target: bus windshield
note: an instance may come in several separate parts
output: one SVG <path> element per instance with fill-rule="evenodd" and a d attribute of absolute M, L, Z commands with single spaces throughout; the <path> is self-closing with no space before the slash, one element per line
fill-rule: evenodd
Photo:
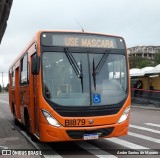
<path fill-rule="evenodd" d="M 61 52 L 43 52 L 42 57 L 42 65 L 43 87 L 43 93 L 45 98 L 58 105 L 63 106 L 95 106 L 117 104 L 124 100 L 127 96 L 127 74 L 126 59 L 125 55 L 107 52 L 103 53 L 95 53 L 90 52 L 86 53 L 78 52 L 69 52 L 69 56 L 65 50 Z"/>

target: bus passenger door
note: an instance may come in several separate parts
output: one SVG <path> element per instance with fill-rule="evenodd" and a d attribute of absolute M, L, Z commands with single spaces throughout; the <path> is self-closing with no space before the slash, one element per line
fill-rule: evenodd
<path fill-rule="evenodd" d="M 25 118 L 27 114 L 29 118 L 29 110 L 28 112 L 29 106 L 29 92 L 28 85 L 29 87 L 28 82 L 28 56 L 27 51 L 22 57 L 20 61 L 20 79 L 19 84 L 20 84 L 19 88 L 17 92 L 19 91 L 19 95 L 18 93 L 20 99 L 19 101 L 20 105 L 20 109 L 22 121 L 22 124 L 23 122 L 25 126 L 26 121 L 25 123 Z M 28 120 L 27 121 L 28 123 Z"/>
<path fill-rule="evenodd" d="M 34 62 L 36 62 L 37 55 L 36 53 L 32 55 L 31 58 L 31 80 L 30 84 L 32 96 L 32 106 L 34 118 L 33 117 L 34 123 L 33 123 L 34 125 L 35 133 L 38 137 L 39 135 L 39 111 L 38 96 L 38 76 L 37 76 L 38 74 L 32 71 L 36 68 L 33 68 L 38 64 Z"/>
<path fill-rule="evenodd" d="M 38 101 L 37 96 L 37 87 L 38 89 L 37 84 L 37 76 L 34 75 L 33 78 L 33 101 L 34 105 L 33 103 L 34 111 L 34 117 L 35 131 L 36 134 L 39 135 L 39 120 L 38 122 L 39 118 L 38 102 L 37 99 Z"/>

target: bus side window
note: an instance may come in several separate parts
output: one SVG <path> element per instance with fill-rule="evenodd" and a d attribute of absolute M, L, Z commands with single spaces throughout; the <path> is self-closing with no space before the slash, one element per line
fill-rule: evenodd
<path fill-rule="evenodd" d="M 12 87 L 15 87 L 15 69 L 12 73 Z"/>
<path fill-rule="evenodd" d="M 27 85 L 28 83 L 28 62 L 27 53 L 21 60 L 21 65 L 20 78 L 20 84 L 23 85 Z"/>
<path fill-rule="evenodd" d="M 9 73 L 9 83 L 11 86 L 12 88 L 12 70 L 10 70 Z"/>

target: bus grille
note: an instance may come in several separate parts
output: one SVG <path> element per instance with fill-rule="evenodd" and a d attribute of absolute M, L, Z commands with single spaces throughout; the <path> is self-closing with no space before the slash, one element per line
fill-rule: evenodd
<path fill-rule="evenodd" d="M 70 138 L 75 139 L 83 139 L 83 135 L 86 134 L 100 134 L 99 137 L 104 137 L 110 135 L 114 129 L 114 127 L 108 127 L 110 128 L 105 128 L 93 130 L 66 130 L 66 132 Z"/>
<path fill-rule="evenodd" d="M 56 109 L 56 111 L 57 111 L 59 115 L 67 117 L 83 117 L 96 116 L 100 116 L 111 115 L 115 114 L 119 112 L 120 108 L 114 108 L 110 109 L 90 109 L 92 110 L 88 109 L 74 109 L 76 110 L 72 109 L 74 110 L 69 109 L 71 110 L 67 109 L 61 109 L 63 110 L 59 109 Z"/>

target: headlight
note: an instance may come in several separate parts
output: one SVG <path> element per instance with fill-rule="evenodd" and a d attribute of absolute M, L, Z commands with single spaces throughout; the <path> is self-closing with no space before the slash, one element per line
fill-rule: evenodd
<path fill-rule="evenodd" d="M 130 107 L 131 106 L 127 107 L 118 121 L 118 123 L 121 123 L 126 120 L 130 111 Z"/>
<path fill-rule="evenodd" d="M 49 124 L 53 126 L 60 127 L 61 125 L 49 112 L 43 109 L 42 108 L 42 112 L 45 118 Z"/>

